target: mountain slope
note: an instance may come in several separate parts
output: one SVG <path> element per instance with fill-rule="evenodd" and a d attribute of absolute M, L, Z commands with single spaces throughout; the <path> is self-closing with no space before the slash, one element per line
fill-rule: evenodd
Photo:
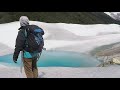
<path fill-rule="evenodd" d="M 120 21 L 120 12 L 104 12 L 112 18 L 118 21 Z"/>
<path fill-rule="evenodd" d="M 0 12 L 0 23 L 6 23 L 14 21 L 18 21 L 20 16 L 25 15 L 29 17 L 31 19 L 29 20 L 39 21 L 51 23 L 70 23 L 85 24 L 108 24 L 115 23 L 119 24 L 120 22 L 115 20 L 108 15 L 103 12 Z"/>

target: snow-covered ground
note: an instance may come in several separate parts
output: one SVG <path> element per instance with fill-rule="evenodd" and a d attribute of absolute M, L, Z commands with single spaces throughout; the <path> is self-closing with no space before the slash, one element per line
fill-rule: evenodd
<path fill-rule="evenodd" d="M 44 29 L 45 33 L 44 37 L 45 41 L 45 47 L 48 50 L 52 49 L 53 50 L 61 50 L 74 51 L 84 53 L 88 53 L 88 52 L 96 47 L 113 43 L 120 42 L 120 26 L 115 24 L 103 24 L 85 25 L 74 24 L 56 23 L 48 23 L 32 21 L 29 23 L 38 25 Z M 11 22 L 13 23 L 1 24 L 0 25 L 0 45 L 4 44 L 5 45 L 9 48 L 12 49 L 5 52 L 3 47 L 0 47 L 0 54 L 3 55 L 8 54 L 9 51 L 11 54 L 11 50 L 13 51 L 15 46 L 15 42 L 17 34 L 18 34 L 19 22 Z"/>
<path fill-rule="evenodd" d="M 40 67 L 38 68 L 39 72 L 39 78 L 120 78 L 120 66 L 116 65 L 112 65 L 114 66 L 106 67 L 92 67 L 86 68 L 88 67 L 80 68 L 64 67 L 56 67 L 58 68 L 54 67 Z M 23 70 L 21 74 L 20 69 L 21 68 L 15 67 L 11 67 L 1 66 L 0 64 L 0 78 L 26 78 L 26 76 L 24 72 Z"/>
<path fill-rule="evenodd" d="M 48 23 L 33 21 L 31 21 L 30 24 L 35 24 L 39 26 L 44 29 L 45 33 L 44 37 L 45 41 L 45 48 L 48 50 L 56 50 L 71 51 L 78 52 L 86 54 L 89 54 L 90 51 L 97 47 L 104 45 L 112 44 L 113 43 L 120 42 L 120 26 L 116 24 L 100 24 L 86 25 L 74 24 L 56 23 Z M 15 41 L 18 33 L 19 23 L 20 22 L 13 22 L 5 24 L 0 24 L 0 56 L 13 53 L 15 45 Z M 54 69 L 56 70 L 55 67 Z M 1 66 L 0 67 L 1 68 L 2 68 Z M 12 68 L 11 70 L 13 70 Z M 65 70 L 67 70 L 66 68 Z M 63 69 L 62 71 L 64 71 Z M 80 74 L 79 72 L 78 74 Z M 20 75 L 19 73 L 18 75 Z M 1 74 L 0 76 L 1 78 Z M 52 69 L 53 71 L 53 68 Z M 1 72 L 1 69 L 0 70 Z"/>

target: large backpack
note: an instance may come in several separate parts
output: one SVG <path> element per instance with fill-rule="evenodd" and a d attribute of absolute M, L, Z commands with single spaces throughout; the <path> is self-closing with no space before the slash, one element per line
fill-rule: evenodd
<path fill-rule="evenodd" d="M 43 29 L 35 25 L 28 25 L 27 27 L 26 25 L 25 34 L 26 39 L 25 46 L 25 50 L 31 53 L 38 52 L 38 53 L 42 51 L 44 45 L 44 41 L 43 37 L 44 33 Z"/>

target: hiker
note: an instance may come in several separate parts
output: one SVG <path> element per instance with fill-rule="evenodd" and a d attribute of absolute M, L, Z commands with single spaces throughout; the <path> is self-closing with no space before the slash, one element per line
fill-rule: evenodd
<path fill-rule="evenodd" d="M 20 51 L 23 51 L 23 56 L 22 60 L 24 67 L 25 73 L 28 79 L 29 78 L 38 78 L 38 75 L 37 62 L 39 58 L 40 53 L 41 54 L 43 46 L 44 46 L 44 41 L 40 48 L 38 49 L 37 47 L 36 50 L 40 50 L 38 51 L 33 51 L 36 46 L 34 46 L 34 42 L 30 42 L 31 39 L 29 39 L 29 42 L 27 38 L 31 38 L 33 36 L 26 37 L 29 35 L 34 35 L 28 32 L 31 32 L 29 31 L 35 28 L 37 28 L 36 31 L 38 31 L 43 35 L 44 35 L 44 31 L 42 29 L 35 25 L 29 25 L 29 20 L 27 16 L 21 16 L 19 20 L 20 22 L 20 28 L 18 29 L 19 31 L 16 39 L 16 43 L 13 57 L 13 60 L 16 64 L 17 62 L 17 61 Z"/>

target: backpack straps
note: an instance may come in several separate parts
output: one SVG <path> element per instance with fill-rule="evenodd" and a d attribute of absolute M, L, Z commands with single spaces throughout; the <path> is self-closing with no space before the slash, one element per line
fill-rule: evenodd
<path fill-rule="evenodd" d="M 28 47 L 27 36 L 27 32 L 25 28 L 25 34 L 26 42 L 25 43 L 26 47 Z"/>
<path fill-rule="evenodd" d="M 25 37 L 27 37 L 27 32 L 25 28 Z"/>

